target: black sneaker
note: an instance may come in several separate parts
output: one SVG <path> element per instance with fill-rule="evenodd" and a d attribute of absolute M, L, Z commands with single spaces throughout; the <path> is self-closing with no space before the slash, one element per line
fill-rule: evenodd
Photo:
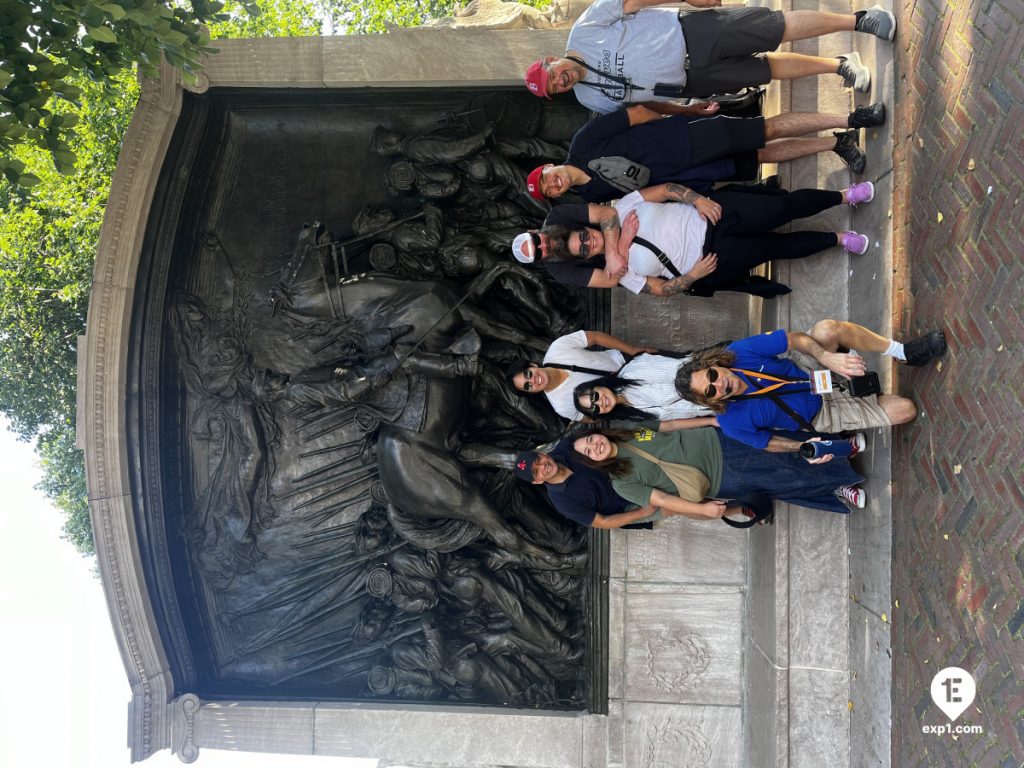
<path fill-rule="evenodd" d="M 837 154 L 851 170 L 855 174 L 862 174 L 866 166 L 866 157 L 858 146 L 856 129 L 842 132 L 835 132 L 836 142 L 833 152 Z"/>
<path fill-rule="evenodd" d="M 945 353 L 947 348 L 944 332 L 939 329 L 904 344 L 904 353 L 907 365 L 917 367 L 923 366 L 933 359 Z"/>
<path fill-rule="evenodd" d="M 891 41 L 895 38 L 896 26 L 896 19 L 892 13 L 880 5 L 876 5 L 858 14 L 855 31 L 871 34 L 881 39 Z"/>
<path fill-rule="evenodd" d="M 881 126 L 885 124 L 886 116 L 886 109 L 884 104 L 880 102 L 869 106 L 857 107 L 848 117 L 848 127 L 854 129 L 867 128 Z"/>

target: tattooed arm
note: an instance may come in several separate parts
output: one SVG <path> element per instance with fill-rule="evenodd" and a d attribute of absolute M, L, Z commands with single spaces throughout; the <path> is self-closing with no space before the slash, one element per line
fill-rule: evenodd
<path fill-rule="evenodd" d="M 689 272 L 674 279 L 668 280 L 658 277 L 647 277 L 645 286 L 641 289 L 641 293 L 650 293 L 657 296 L 671 296 L 684 293 L 698 280 L 714 272 L 717 266 L 717 255 L 712 252 L 701 257 Z"/>
<path fill-rule="evenodd" d="M 628 250 L 636 233 L 636 224 L 635 217 L 624 230 L 616 209 L 609 206 L 591 204 L 588 209 L 590 222 L 599 226 L 604 237 L 605 273 L 608 278 L 617 278 L 625 271 L 628 260 Z"/>
<path fill-rule="evenodd" d="M 721 205 L 707 197 L 699 194 L 693 190 L 681 184 L 675 183 L 667 183 L 646 188 L 639 191 L 646 202 L 680 202 L 692 205 L 696 208 L 699 215 L 707 222 L 715 224 L 720 220 L 722 213 Z"/>
<path fill-rule="evenodd" d="M 708 116 L 716 114 L 720 110 L 720 105 L 716 102 L 700 102 L 688 105 L 683 105 L 673 102 L 664 101 L 666 102 L 642 102 L 649 109 L 664 115 L 669 115 L 682 114 L 696 116 Z"/>

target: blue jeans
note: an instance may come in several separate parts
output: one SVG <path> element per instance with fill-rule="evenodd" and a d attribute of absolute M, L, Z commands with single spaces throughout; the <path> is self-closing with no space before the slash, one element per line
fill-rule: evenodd
<path fill-rule="evenodd" d="M 774 453 L 754 448 L 727 437 L 716 429 L 721 444 L 723 459 L 723 472 L 718 497 L 725 499 L 741 499 L 752 494 L 763 494 L 794 505 L 846 514 L 851 510 L 833 494 L 835 489 L 842 486 L 860 484 L 864 479 L 852 468 L 848 459 L 839 457 L 825 464 L 811 465 L 794 453 Z"/>

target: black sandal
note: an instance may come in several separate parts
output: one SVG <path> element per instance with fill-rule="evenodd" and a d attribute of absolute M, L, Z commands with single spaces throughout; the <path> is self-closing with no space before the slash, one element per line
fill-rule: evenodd
<path fill-rule="evenodd" d="M 907 365 L 917 367 L 923 366 L 936 357 L 940 356 L 946 352 L 947 348 L 944 332 L 939 329 L 904 344 L 904 352 Z"/>

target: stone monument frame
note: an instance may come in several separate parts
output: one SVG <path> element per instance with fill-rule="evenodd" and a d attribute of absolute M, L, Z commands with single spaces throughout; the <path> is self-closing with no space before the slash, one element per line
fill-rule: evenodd
<path fill-rule="evenodd" d="M 183 86 L 178 72 L 165 64 L 158 78 L 144 81 L 141 97 L 123 144 L 100 237 L 86 333 L 79 341 L 79 446 L 84 452 L 98 561 L 115 632 L 132 689 L 128 740 L 133 762 L 169 747 L 186 763 L 197 759 L 199 747 L 290 753 L 378 756 L 386 761 L 457 762 L 465 766 L 512 762 L 524 766 L 601 764 L 606 750 L 607 728 L 601 716 L 448 707 L 443 709 L 343 703 L 234 701 L 204 702 L 191 693 L 175 697 L 175 686 L 146 583 L 133 504 L 126 425 L 130 415 L 127 362 L 133 301 L 145 231 L 160 173 L 182 105 L 183 90 L 201 93 L 211 87 L 256 88 L 297 88 L 508 87 L 520 84 L 522 71 L 539 50 L 564 46 L 565 31 L 539 31 L 418 29 L 395 32 L 385 36 L 222 41 L 195 86 Z M 475 61 L 473 69 L 460 71 L 450 54 L 457 49 L 459 62 Z"/>

